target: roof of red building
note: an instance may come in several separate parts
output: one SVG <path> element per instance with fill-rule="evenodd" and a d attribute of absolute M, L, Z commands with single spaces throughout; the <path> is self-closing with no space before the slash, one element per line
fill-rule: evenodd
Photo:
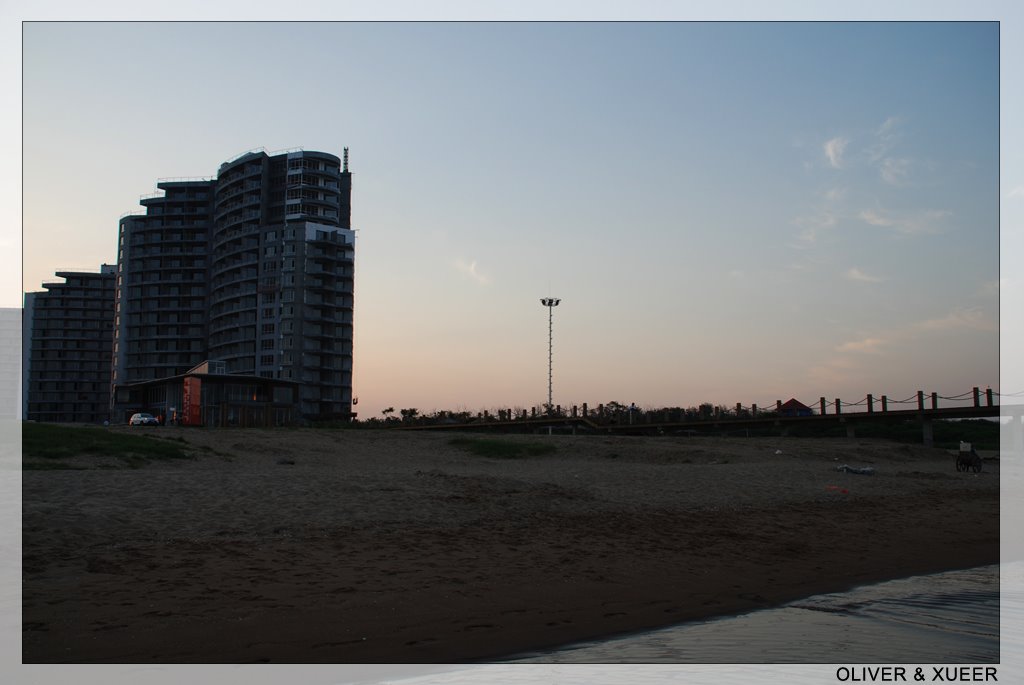
<path fill-rule="evenodd" d="M 794 398 L 792 398 L 780 406 L 780 410 L 805 409 L 811 409 L 807 406 Z"/>

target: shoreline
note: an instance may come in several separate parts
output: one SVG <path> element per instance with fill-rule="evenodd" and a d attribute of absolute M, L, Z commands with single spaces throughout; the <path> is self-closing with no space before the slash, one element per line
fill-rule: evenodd
<path fill-rule="evenodd" d="M 625 659 L 616 663 L 650 663 L 648 644 L 681 646 L 683 634 L 699 638 L 703 645 L 707 631 L 716 635 L 712 648 L 716 657 L 703 662 L 724 663 L 758 662 L 739 650 L 725 649 L 720 626 L 731 623 L 750 635 L 752 623 L 761 631 L 767 626 L 775 628 L 761 638 L 775 642 L 775 650 L 782 643 L 785 656 L 773 663 L 790 663 L 795 650 L 805 657 L 797 663 L 822 661 L 822 644 L 827 655 L 833 644 L 828 633 L 814 633 L 823 626 L 813 616 L 804 617 L 813 624 L 811 633 L 798 642 L 789 642 L 785 636 L 801 630 L 804 622 L 784 612 L 807 611 L 809 605 L 823 607 L 818 611 L 832 615 L 858 617 L 864 621 L 886 623 L 886 619 L 872 619 L 872 604 L 884 600 L 890 613 L 893 600 L 898 604 L 909 601 L 911 613 L 907 617 L 911 625 L 922 618 L 913 614 L 921 589 L 928 593 L 935 591 L 935 582 L 945 583 L 951 578 L 966 575 L 970 582 L 998 583 L 1001 567 L 998 563 L 884 580 L 855 586 L 845 591 L 811 595 L 778 605 L 752 611 L 705 618 L 652 629 L 563 645 L 549 650 L 522 653 L 501 659 L 496 663 L 556 663 L 560 664 L 605 663 L 611 655 L 625 655 Z M 946 660 L 956 652 L 936 651 L 917 659 L 925 662 Z M 968 608 L 964 623 L 970 626 L 972 637 L 984 638 L 975 633 L 976 620 Z M 873 648 L 870 656 L 854 659 L 843 656 L 842 662 L 878 660 L 878 650 Z M 907 644 L 897 646 L 898 660 L 905 660 Z M 896 585 L 911 586 L 894 596 L 892 588 Z M 806 649 L 808 643 L 820 643 L 817 649 Z M 994 648 L 998 652 L 999 639 L 993 638 Z M 963 611 L 963 605 L 957 602 L 956 611 Z M 993 628 L 997 634 L 999 629 L 997 620 Z M 675 663 L 689 664 L 689 658 Z M 878 648 L 892 648 L 889 643 Z M 782 624 L 776 624 L 777 617 L 781 618 Z M 737 653 L 747 658 L 736 659 Z"/>
<path fill-rule="evenodd" d="M 956 473 L 946 451 L 862 440 L 556 437 L 554 455 L 517 459 L 481 458 L 452 446 L 448 437 L 378 431 L 196 431 L 164 429 L 162 436 L 184 439 L 199 451 L 195 462 L 155 462 L 136 470 L 25 471 L 24 488 L 23 658 L 26 663 L 484 663 L 556 647 L 741 613 L 870 583 L 999 562 L 999 481 L 997 460 L 976 476 Z M 874 477 L 835 472 L 842 463 L 874 466 Z M 532 443 L 549 437 L 501 437 L 503 441 Z"/>

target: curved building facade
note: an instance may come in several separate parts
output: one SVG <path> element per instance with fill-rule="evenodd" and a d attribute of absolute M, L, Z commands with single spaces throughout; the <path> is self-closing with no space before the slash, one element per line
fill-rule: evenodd
<path fill-rule="evenodd" d="M 351 416 L 354 237 L 350 222 L 351 175 L 347 168 L 347 149 L 344 162 L 333 154 L 313 151 L 295 151 L 272 155 L 250 152 L 221 165 L 215 181 L 185 182 L 194 204 L 179 204 L 180 186 L 171 182 L 157 185 L 166 195 L 142 200 L 148 214 L 122 219 L 119 264 L 125 281 L 118 291 L 118 313 L 124 313 L 115 341 L 115 385 L 179 375 L 208 358 L 224 362 L 227 373 L 299 382 L 299 410 L 306 418 Z M 170 326 L 173 312 L 174 329 L 146 328 L 153 316 Z M 188 222 L 177 231 L 165 222 L 178 217 Z M 199 204 L 200 189 L 205 189 L 204 204 Z"/>

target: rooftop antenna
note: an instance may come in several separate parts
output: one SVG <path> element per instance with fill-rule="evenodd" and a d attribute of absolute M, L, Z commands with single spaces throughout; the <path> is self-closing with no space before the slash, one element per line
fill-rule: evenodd
<path fill-rule="evenodd" d="M 348 166 L 349 148 L 344 146 L 343 151 L 343 167 L 342 171 L 346 173 L 349 171 Z"/>

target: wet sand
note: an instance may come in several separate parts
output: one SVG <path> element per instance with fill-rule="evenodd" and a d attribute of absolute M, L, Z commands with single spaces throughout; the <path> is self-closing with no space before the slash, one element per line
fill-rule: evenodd
<path fill-rule="evenodd" d="M 390 431 L 192 430 L 166 427 L 150 434 L 186 441 L 196 452 L 195 460 L 155 462 L 129 470 L 116 458 L 92 457 L 75 460 L 89 469 L 23 472 L 23 658 L 26 663 L 82 662 L 147 663 L 442 663 L 495 660 L 531 650 L 776 605 L 807 596 L 893 578 L 999 562 L 999 460 L 987 460 L 982 474 L 957 473 L 951 452 L 868 440 L 571 436 L 500 436 L 500 440 L 557 444 L 553 454 L 513 459 L 481 458 L 450 444 L 451 434 Z M 836 471 L 841 464 L 876 469 L 871 476 Z"/>

